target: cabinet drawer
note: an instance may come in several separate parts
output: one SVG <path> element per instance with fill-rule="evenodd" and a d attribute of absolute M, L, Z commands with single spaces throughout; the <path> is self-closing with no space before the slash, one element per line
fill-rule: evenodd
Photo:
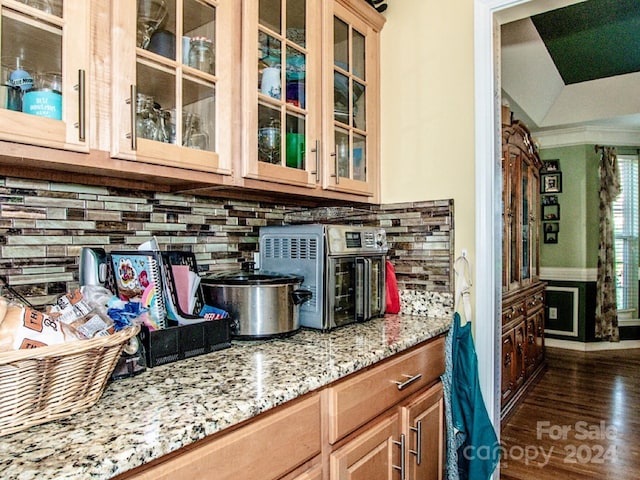
<path fill-rule="evenodd" d="M 320 418 L 320 403 L 318 394 L 312 397 L 270 414 L 226 435 L 192 447 L 186 447 L 183 454 L 126 477 L 141 480 L 172 480 L 177 478 L 231 480 L 277 479 L 320 453 L 321 449 Z"/>
<path fill-rule="evenodd" d="M 544 306 L 544 292 L 545 291 L 541 290 L 527 297 L 526 302 L 526 306 L 527 316 L 529 316 L 534 312 L 540 309 Z"/>
<path fill-rule="evenodd" d="M 330 442 L 334 443 L 416 391 L 435 382 L 444 371 L 444 335 L 419 348 L 401 355 L 390 361 L 347 379 L 328 389 L 326 393 Z"/>
<path fill-rule="evenodd" d="M 503 306 L 502 315 L 502 325 L 504 326 L 524 316 L 526 304 L 525 305 L 525 300 L 520 300 L 507 305 Z"/>

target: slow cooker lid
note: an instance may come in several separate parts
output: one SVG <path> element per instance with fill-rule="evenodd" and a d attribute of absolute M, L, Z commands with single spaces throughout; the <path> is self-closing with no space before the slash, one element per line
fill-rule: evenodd
<path fill-rule="evenodd" d="M 298 275 L 277 273 L 273 272 L 249 271 L 234 271 L 232 272 L 224 272 L 205 276 L 201 279 L 204 284 L 223 285 L 280 285 L 302 283 L 304 278 Z"/>

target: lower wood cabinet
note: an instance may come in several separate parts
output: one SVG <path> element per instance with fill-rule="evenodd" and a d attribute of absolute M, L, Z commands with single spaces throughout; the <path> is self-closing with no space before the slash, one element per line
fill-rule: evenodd
<path fill-rule="evenodd" d="M 214 479 L 219 480 L 276 480 L 321 453 L 320 414 L 320 403 L 318 393 L 257 419 L 248 424 L 225 435 L 200 442 L 184 448 L 176 454 L 147 468 L 121 477 L 139 480 L 173 480 L 177 479 L 204 480 Z"/>
<path fill-rule="evenodd" d="M 442 384 L 439 382 L 429 388 L 423 389 L 398 406 L 370 423 L 342 446 L 330 454 L 330 480 L 353 480 L 357 479 L 378 480 L 396 479 L 405 480 L 442 480 L 444 464 L 444 408 Z"/>
<path fill-rule="evenodd" d="M 355 373 L 324 388 L 265 413 L 227 433 L 223 432 L 119 476 L 117 480 L 172 480 L 176 478 L 230 480 L 442 480 L 444 461 L 444 411 L 443 392 L 440 376 L 444 371 L 444 334 L 407 351 L 398 354 L 371 367 Z"/>
<path fill-rule="evenodd" d="M 515 295 L 505 296 L 503 300 L 502 321 L 501 399 L 502 419 L 504 421 L 516 405 L 522 399 L 528 388 L 539 376 L 544 371 L 545 359 L 544 334 L 544 283 L 539 282 L 523 290 Z"/>
<path fill-rule="evenodd" d="M 438 480 L 442 479 L 445 458 L 444 437 L 444 400 L 442 384 L 438 383 L 432 387 L 418 394 L 411 400 L 401 407 L 402 427 L 402 433 L 405 437 L 405 451 L 406 459 L 405 464 L 407 480 Z"/>
<path fill-rule="evenodd" d="M 440 337 L 369 370 L 339 382 L 325 391 L 329 426 L 329 441 L 333 447 L 330 457 L 330 480 L 353 480 L 357 479 L 378 480 L 438 480 L 442 478 L 444 463 L 444 411 L 443 392 L 440 376 L 444 371 L 444 337 Z"/>
<path fill-rule="evenodd" d="M 308 470 L 303 473 L 299 474 L 294 477 L 294 480 L 322 480 L 323 474 L 322 466 L 318 465 Z"/>
<path fill-rule="evenodd" d="M 399 433 L 400 428 L 399 415 L 394 413 L 377 422 L 369 428 L 342 447 L 333 452 L 330 456 L 330 479 L 353 480 L 361 479 L 376 480 L 402 479 L 399 472 L 401 465 L 401 450 L 397 444 L 400 438 Z"/>

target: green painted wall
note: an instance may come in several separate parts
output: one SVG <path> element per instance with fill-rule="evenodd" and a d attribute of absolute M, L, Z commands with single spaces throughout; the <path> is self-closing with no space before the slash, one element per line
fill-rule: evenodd
<path fill-rule="evenodd" d="M 540 252 L 540 267 L 597 268 L 599 233 L 599 178 L 598 169 L 600 154 L 596 152 L 593 144 L 541 149 L 540 154 L 542 160 L 559 159 L 563 186 L 558 198 L 560 205 L 560 224 L 557 244 L 546 244 L 541 241 Z M 629 147 L 616 147 L 617 154 L 637 154 L 637 149 Z"/>
<path fill-rule="evenodd" d="M 562 192 L 557 194 L 560 207 L 560 224 L 557 244 L 541 244 L 540 262 L 542 267 L 597 268 L 598 228 L 598 158 L 592 145 L 572 146 L 542 149 L 540 155 L 543 160 L 558 159 L 562 176 Z"/>

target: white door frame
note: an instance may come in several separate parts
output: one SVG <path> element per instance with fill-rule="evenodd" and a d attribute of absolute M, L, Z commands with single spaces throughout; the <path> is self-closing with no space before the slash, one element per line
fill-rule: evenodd
<path fill-rule="evenodd" d="M 498 11 L 525 3 L 532 0 L 474 0 L 475 127 L 476 215 L 476 267 L 475 339 L 480 385 L 490 417 L 499 436 L 500 424 L 500 386 L 501 368 L 499 307 L 501 302 L 502 251 L 501 180 L 501 141 L 499 113 L 501 98 L 499 76 L 499 55 L 500 39 L 494 15 Z"/>

